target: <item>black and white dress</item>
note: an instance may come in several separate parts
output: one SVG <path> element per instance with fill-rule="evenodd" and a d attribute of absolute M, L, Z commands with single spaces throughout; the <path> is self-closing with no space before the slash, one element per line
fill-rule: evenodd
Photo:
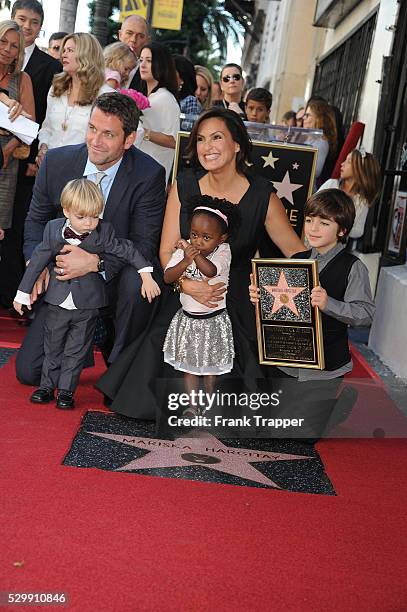
<path fill-rule="evenodd" d="M 270 195 L 273 191 L 272 185 L 264 177 L 248 177 L 250 185 L 238 204 L 242 219 L 240 231 L 230 241 L 232 257 L 227 298 L 227 307 L 232 325 L 235 355 L 233 370 L 228 376 L 240 378 L 246 385 L 264 376 L 258 362 L 255 310 L 250 302 L 248 288 L 250 283 L 251 259 L 255 254 L 265 230 L 264 226 L 267 213 Z M 120 414 L 139 419 L 155 419 L 157 410 L 157 401 L 156 386 L 157 381 L 180 375 L 163 360 L 163 346 L 170 322 L 179 308 L 179 298 L 170 287 L 165 287 L 156 306 L 155 314 L 144 334 L 125 349 L 109 368 L 95 386 L 113 400 L 110 409 Z M 205 173 L 187 169 L 177 180 L 178 192 L 181 204 L 180 217 L 181 238 L 189 238 L 189 221 L 188 204 L 190 197 L 201 193 L 199 179 Z"/>

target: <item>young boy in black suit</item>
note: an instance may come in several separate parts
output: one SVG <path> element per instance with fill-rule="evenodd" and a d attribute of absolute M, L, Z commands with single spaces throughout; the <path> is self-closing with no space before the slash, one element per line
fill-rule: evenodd
<path fill-rule="evenodd" d="M 63 409 L 72 409 L 74 405 L 73 394 L 77 386 L 86 355 L 91 347 L 99 309 L 108 304 L 104 278 L 96 271 L 65 282 L 58 281 L 58 273 L 63 275 L 63 270 L 51 267 L 50 280 L 44 299 L 48 304 L 48 315 L 45 323 L 44 356 L 40 387 L 31 396 L 32 403 L 48 403 L 54 399 L 54 389 L 58 388 L 57 407 Z M 31 309 L 30 294 L 39 275 L 54 259 L 67 243 L 76 245 L 90 253 L 101 253 L 113 255 L 134 266 L 138 271 L 142 280 L 141 294 L 150 301 L 161 292 L 151 275 L 152 265 L 143 257 L 130 240 L 116 238 L 112 225 L 98 218 L 103 211 L 104 201 L 100 188 L 94 183 L 83 178 L 69 181 L 61 193 L 61 205 L 66 219 L 58 218 L 47 223 L 42 241 L 34 251 L 14 300 L 14 307 L 21 315 L 23 305 Z"/>

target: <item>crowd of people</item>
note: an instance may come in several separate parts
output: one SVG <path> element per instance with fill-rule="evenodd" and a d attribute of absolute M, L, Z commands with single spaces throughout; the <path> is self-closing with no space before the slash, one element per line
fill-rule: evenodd
<path fill-rule="evenodd" d="M 39 135 L 23 159 L 18 160 L 19 141 L 9 133 L 0 135 L 3 160 L 0 185 L 1 303 L 34 312 L 16 361 L 17 377 L 22 383 L 39 387 L 31 395 L 32 403 L 50 403 L 58 390 L 57 408 L 72 409 L 81 369 L 92 361 L 92 345 L 97 327 L 102 329 L 101 349 L 109 369 L 97 384 L 113 410 L 131 417 L 155 418 L 154 380 L 181 372 L 188 390 L 197 388 L 202 375 L 206 389 L 214 389 L 215 377 L 228 372 L 246 382 L 265 377 L 257 359 L 255 312 L 250 300 L 257 301 L 257 290 L 250 283 L 251 263 L 266 233 L 286 258 L 301 253 L 327 263 L 335 259 L 335 278 L 342 278 L 338 286 L 327 273 L 326 288 L 313 293 L 312 300 L 321 309 L 328 330 L 326 378 L 340 377 L 351 368 L 346 335 L 347 324 L 369 324 L 374 310 L 365 267 L 341 244 L 362 235 L 367 212 L 380 190 L 380 169 L 373 155 L 354 149 L 342 164 L 340 180 L 330 178 L 344 139 L 339 110 L 315 96 L 301 109 L 284 114 L 284 125 L 322 130 L 324 136 L 316 140 L 306 134 L 302 142 L 317 147 L 316 187 L 320 188 L 305 211 L 305 245 L 290 226 L 284 207 L 268 181 L 250 173 L 250 140 L 245 122 L 268 125 L 273 100 L 271 92 L 259 87 L 246 91 L 241 66 L 230 62 L 222 68 L 218 84 L 208 67 L 193 64 L 185 55 L 173 55 L 166 45 L 152 40 L 146 20 L 134 15 L 123 20 L 117 41 L 103 49 L 92 34 L 57 32 L 51 36 L 47 55 L 34 44 L 44 19 L 43 6 L 36 0 L 15 0 L 10 21 L 0 22 L 0 86 L 12 118 L 23 112 L 40 124 Z M 187 151 L 190 165 L 169 188 L 178 130 L 191 131 Z"/>

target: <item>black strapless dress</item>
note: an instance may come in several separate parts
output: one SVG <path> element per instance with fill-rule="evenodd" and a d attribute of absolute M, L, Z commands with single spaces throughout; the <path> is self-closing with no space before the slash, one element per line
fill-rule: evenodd
<path fill-rule="evenodd" d="M 144 334 L 133 343 L 128 346 L 97 383 L 96 387 L 113 400 L 111 410 L 120 414 L 139 419 L 154 419 L 157 414 L 156 380 L 183 376 L 163 361 L 163 346 L 167 330 L 174 315 L 180 306 L 179 297 L 170 287 L 165 287 L 155 314 Z M 242 216 L 242 223 L 238 234 L 230 243 L 232 255 L 227 302 L 227 308 L 232 324 L 236 356 L 232 376 L 241 378 L 246 388 L 251 388 L 256 379 L 263 378 L 262 368 L 258 365 L 255 317 L 255 310 L 249 300 L 248 287 L 250 282 L 251 260 L 254 256 L 263 233 L 270 195 L 273 190 L 270 182 L 261 177 L 249 177 L 250 185 L 238 205 Z M 186 208 L 187 201 L 190 196 L 200 194 L 199 177 L 193 170 L 187 170 L 178 178 L 178 191 L 181 204 L 180 219 L 181 236 L 186 239 L 190 236 Z"/>

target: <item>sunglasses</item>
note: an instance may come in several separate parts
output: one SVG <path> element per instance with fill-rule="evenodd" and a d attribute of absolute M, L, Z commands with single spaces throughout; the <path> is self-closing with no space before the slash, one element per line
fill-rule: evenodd
<path fill-rule="evenodd" d="M 51 49 L 55 51 L 59 51 L 60 50 L 60 46 L 59 46 L 55 45 L 57 46 L 52 46 Z"/>
<path fill-rule="evenodd" d="M 222 77 L 222 81 L 225 83 L 229 82 L 232 80 L 237 81 L 237 82 L 241 80 L 242 76 L 238 73 L 236 73 L 232 75 L 227 75 Z"/>

